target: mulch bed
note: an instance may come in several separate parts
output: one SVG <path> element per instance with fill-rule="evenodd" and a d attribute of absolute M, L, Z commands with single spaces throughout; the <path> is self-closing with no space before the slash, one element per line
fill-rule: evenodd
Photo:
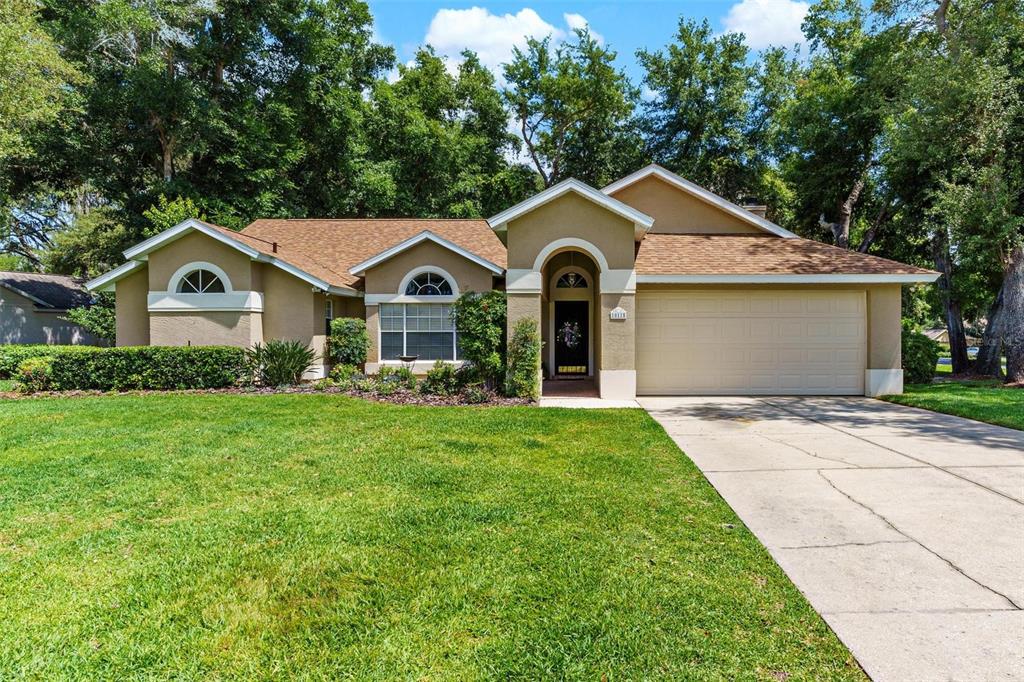
<path fill-rule="evenodd" d="M 49 391 L 26 394 L 14 391 L 0 391 L 0 399 L 53 398 L 65 398 L 128 395 L 207 394 L 266 395 L 289 394 L 332 394 L 365 399 L 377 402 L 404 405 L 456 406 L 516 406 L 533 404 L 527 399 L 508 398 L 492 393 L 486 402 L 467 402 L 463 395 L 443 396 L 422 394 L 416 391 L 400 389 L 389 395 L 351 390 L 342 390 L 336 387 L 317 389 L 310 383 L 296 386 L 272 387 L 235 387 L 215 389 L 162 390 L 101 391 L 95 390 Z"/>

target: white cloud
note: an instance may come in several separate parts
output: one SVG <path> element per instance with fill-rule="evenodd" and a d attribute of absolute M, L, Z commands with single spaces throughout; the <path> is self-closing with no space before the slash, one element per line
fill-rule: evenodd
<path fill-rule="evenodd" d="M 438 54 L 445 56 L 456 62 L 460 61 L 460 53 L 466 49 L 474 50 L 482 63 L 496 73 L 500 74 L 500 65 L 510 60 L 514 47 L 524 48 L 529 37 L 541 39 L 551 34 L 554 40 L 564 39 L 566 32 L 543 20 L 533 9 L 525 8 L 514 14 L 495 15 L 485 8 L 474 7 L 467 9 L 442 9 L 437 12 L 430 23 L 424 42 L 434 47 Z"/>
<path fill-rule="evenodd" d="M 726 32 L 744 33 L 748 44 L 751 48 L 760 49 L 770 46 L 790 46 L 796 43 L 804 43 L 804 38 L 800 27 L 809 7 L 809 3 L 793 0 L 743 0 L 732 6 L 723 21 Z"/>
<path fill-rule="evenodd" d="M 591 28 L 587 19 L 579 13 L 564 13 L 563 17 L 566 24 L 570 30 L 577 30 L 588 29 L 592 37 L 596 40 L 598 44 L 604 45 L 604 37 Z"/>

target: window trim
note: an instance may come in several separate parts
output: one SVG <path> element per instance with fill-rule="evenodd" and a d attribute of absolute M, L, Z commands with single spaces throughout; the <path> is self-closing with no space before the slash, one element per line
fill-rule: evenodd
<path fill-rule="evenodd" d="M 177 290 L 182 280 L 188 275 L 197 270 L 206 270 L 211 272 L 219 278 L 224 286 L 224 290 L 223 294 L 232 294 L 234 290 L 230 279 L 225 271 L 217 265 L 207 262 L 197 261 L 185 264 L 176 270 L 172 275 L 169 280 L 166 292 L 172 295 L 205 296 L 218 295 L 222 292 L 215 294 L 208 293 L 204 294 L 199 294 L 187 292 L 178 292 Z"/>
<path fill-rule="evenodd" d="M 393 303 L 451 303 L 458 299 L 461 292 L 456 278 L 442 268 L 432 265 L 426 265 L 412 269 L 403 277 L 395 294 L 379 295 L 366 295 L 366 304 Z M 452 295 L 426 296 L 413 296 L 404 294 L 410 282 L 418 276 L 426 273 L 438 275 L 446 279 L 452 290 Z"/>
<path fill-rule="evenodd" d="M 422 301 L 424 300 L 396 302 L 385 302 L 384 305 L 399 305 L 402 309 L 402 355 L 408 355 L 407 338 L 408 332 L 407 325 L 407 306 L 418 304 L 451 305 L 449 303 L 432 299 L 449 297 L 425 297 L 432 300 Z M 389 359 L 383 359 L 383 333 L 398 333 L 394 330 L 383 330 L 383 312 L 378 304 L 377 317 L 377 360 L 379 364 L 406 364 L 397 358 Z M 465 361 L 458 354 L 458 329 L 452 329 L 452 360 L 439 359 L 444 363 L 461 364 Z M 438 359 L 430 359 L 418 358 L 416 364 L 423 363 L 434 364 Z M 446 329 L 443 333 L 449 333 Z"/>

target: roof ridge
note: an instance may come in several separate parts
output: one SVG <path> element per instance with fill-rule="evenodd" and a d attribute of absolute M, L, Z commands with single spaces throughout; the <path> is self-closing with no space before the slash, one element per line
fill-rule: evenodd
<path fill-rule="evenodd" d="M 360 222 L 389 221 L 428 222 L 486 222 L 486 218 L 429 218 L 407 217 L 398 217 L 390 218 L 378 217 L 370 218 L 332 217 L 330 218 L 258 218 L 252 221 L 249 225 L 259 221 L 298 222 L 339 222 L 343 221 Z"/>

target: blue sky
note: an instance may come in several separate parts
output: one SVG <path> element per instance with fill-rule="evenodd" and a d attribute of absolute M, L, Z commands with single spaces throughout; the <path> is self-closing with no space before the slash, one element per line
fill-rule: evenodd
<path fill-rule="evenodd" d="M 523 0 L 519 2 L 502 2 L 443 0 L 369 0 L 379 41 L 395 46 L 399 59 L 404 62 L 410 59 L 418 46 L 430 42 L 442 54 L 455 59 L 463 48 L 475 49 L 485 64 L 497 70 L 515 45 L 524 43 L 527 35 L 541 37 L 551 32 L 557 40 L 569 35 L 572 28 L 585 24 L 618 53 L 618 64 L 639 84 L 642 75 L 634 56 L 637 49 L 658 49 L 672 40 L 680 15 L 698 20 L 707 18 L 715 30 L 744 32 L 751 47 L 762 48 L 773 43 L 789 46 L 800 40 L 799 25 L 809 3 L 796 0 L 640 0 L 613 2 L 598 0 L 557 1 L 553 0 Z"/>

